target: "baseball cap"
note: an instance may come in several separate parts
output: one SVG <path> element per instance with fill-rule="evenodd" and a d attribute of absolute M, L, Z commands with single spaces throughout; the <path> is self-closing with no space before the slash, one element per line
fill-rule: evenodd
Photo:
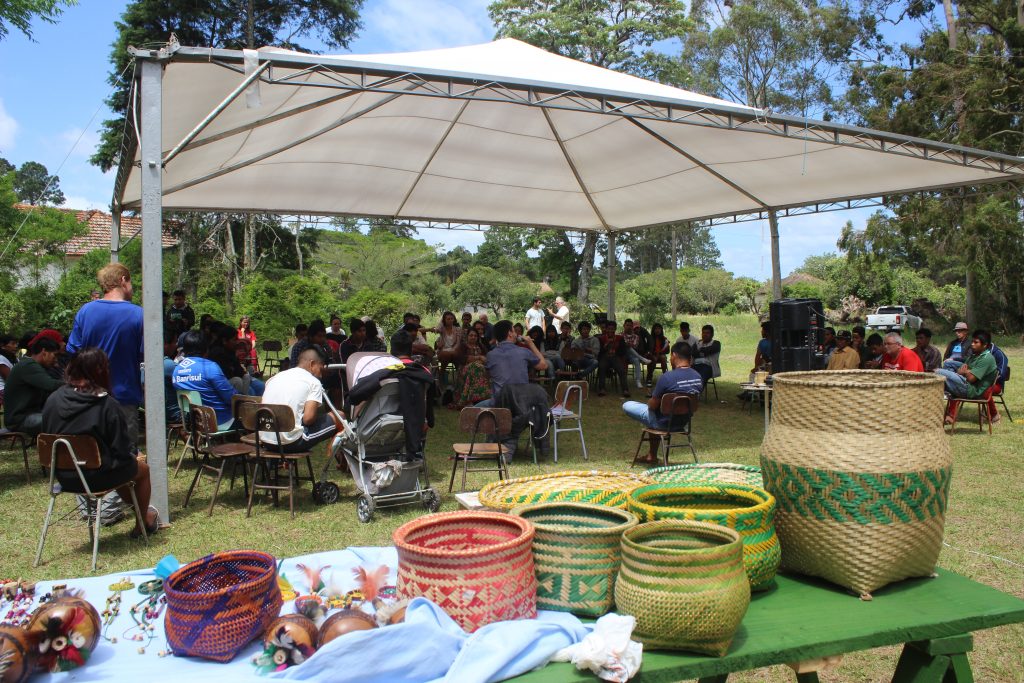
<path fill-rule="evenodd" d="M 56 330 L 47 328 L 41 331 L 30 341 L 28 346 L 30 347 L 35 343 L 41 339 L 49 339 L 60 346 L 64 345 L 65 341 L 62 335 Z"/>
<path fill-rule="evenodd" d="M 842 330 L 837 333 L 836 336 L 839 339 L 843 339 L 847 341 L 852 341 L 852 336 L 851 332 L 846 330 Z"/>
<path fill-rule="evenodd" d="M 954 328 L 954 330 L 968 330 L 969 328 L 966 322 L 957 322 Z"/>

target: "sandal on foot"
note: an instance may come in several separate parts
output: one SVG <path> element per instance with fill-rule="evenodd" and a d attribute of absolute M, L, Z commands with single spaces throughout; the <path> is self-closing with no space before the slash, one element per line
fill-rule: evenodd
<path fill-rule="evenodd" d="M 160 527 L 160 519 L 159 512 L 154 506 L 149 506 L 147 510 L 153 510 L 156 514 L 152 524 L 146 526 L 146 532 L 147 536 L 151 536 L 157 533 Z M 134 539 L 141 537 L 142 535 L 141 531 L 137 529 L 133 529 L 130 533 L 130 537 Z"/>

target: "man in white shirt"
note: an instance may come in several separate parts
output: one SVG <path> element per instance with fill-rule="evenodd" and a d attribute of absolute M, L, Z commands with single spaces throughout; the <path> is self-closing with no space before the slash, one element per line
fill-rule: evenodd
<path fill-rule="evenodd" d="M 549 308 L 548 311 L 552 316 L 552 324 L 560 328 L 562 322 L 569 322 L 570 311 L 566 305 L 563 297 L 557 296 L 554 302 L 554 308 Z"/>
<path fill-rule="evenodd" d="M 306 452 L 317 444 L 333 436 L 338 429 L 331 414 L 318 415 L 318 409 L 323 401 L 323 387 L 320 379 L 324 366 L 319 352 L 314 348 L 308 348 L 299 353 L 296 366 L 273 376 L 267 383 L 262 403 L 286 405 L 293 410 L 295 417 L 295 429 L 281 435 L 285 452 Z M 262 440 L 277 444 L 275 433 L 263 431 L 260 436 Z"/>
<path fill-rule="evenodd" d="M 533 300 L 533 306 L 525 312 L 525 329 L 527 333 L 535 326 L 541 328 L 542 332 L 546 332 L 545 313 L 541 305 L 541 299 L 538 297 Z"/>

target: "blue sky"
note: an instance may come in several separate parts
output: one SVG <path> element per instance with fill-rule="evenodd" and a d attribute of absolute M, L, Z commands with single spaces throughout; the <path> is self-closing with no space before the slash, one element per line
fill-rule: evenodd
<path fill-rule="evenodd" d="M 111 114 L 102 103 L 111 90 L 106 81 L 110 48 L 115 36 L 114 23 L 128 3 L 120 0 L 84 0 L 79 6 L 68 8 L 57 26 L 37 21 L 33 28 L 35 42 L 14 31 L 0 43 L 0 155 L 17 165 L 33 159 L 59 175 L 67 207 L 108 209 L 113 184 L 112 174 L 104 174 L 87 162 L 97 143 L 99 124 Z M 351 46 L 354 53 L 385 52 L 458 46 L 489 41 L 494 32 L 485 9 L 491 0 L 366 0 L 362 14 L 363 29 Z M 871 212 L 865 210 L 828 213 L 780 220 L 782 270 L 784 275 L 800 265 L 807 256 L 835 250 L 836 239 L 848 219 L 861 226 Z M 738 275 L 766 279 L 771 273 L 766 224 L 748 223 L 713 229 L 726 268 Z M 482 233 L 421 230 L 419 236 L 431 243 L 474 248 L 483 241 Z"/>

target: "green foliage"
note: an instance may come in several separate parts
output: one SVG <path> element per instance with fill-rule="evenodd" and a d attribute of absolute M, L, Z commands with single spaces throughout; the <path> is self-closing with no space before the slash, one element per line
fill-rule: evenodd
<path fill-rule="evenodd" d="M 437 282 L 437 277 L 424 280 L 423 276 L 432 274 L 443 265 L 435 249 L 421 240 L 395 236 L 384 229 L 369 235 L 358 233 L 327 233 L 321 236 L 323 241 L 318 252 L 318 261 L 322 262 L 325 273 L 344 281 L 354 291 L 370 288 L 378 288 L 387 291 L 407 290 L 411 282 Z"/>
<path fill-rule="evenodd" d="M 686 283 L 686 291 L 696 306 L 696 312 L 715 313 L 719 307 L 727 303 L 731 303 L 738 290 L 731 274 L 721 269 L 710 269 L 698 273 Z"/>
<path fill-rule="evenodd" d="M 307 323 L 318 318 L 327 322 L 328 315 L 342 307 L 342 302 L 334 293 L 335 287 L 323 273 L 313 271 L 301 276 L 294 274 L 274 283 L 261 274 L 254 275 L 244 285 L 236 301 L 237 317 L 249 314 L 253 328 L 260 339 L 284 341 L 291 335 L 295 325 L 300 322 Z M 231 325 L 238 320 L 223 320 L 227 313 L 217 310 L 218 301 L 200 300 L 198 304 L 197 313 L 210 313 Z"/>
<path fill-rule="evenodd" d="M 368 288 L 358 292 L 342 304 L 339 312 L 343 320 L 343 324 L 347 326 L 349 318 L 369 316 L 377 323 L 378 327 L 392 334 L 402 325 L 402 319 L 405 312 L 413 308 L 411 300 L 407 296 L 394 292 L 386 292 L 373 288 Z"/>
<path fill-rule="evenodd" d="M 823 300 L 826 286 L 807 282 L 796 282 L 783 286 L 783 296 L 786 298 L 806 298 Z"/>
<path fill-rule="evenodd" d="M 15 190 L 16 172 L 10 172 L 0 177 L 0 249 L 4 253 L 0 262 L 6 268 L 22 266 L 39 268 L 63 256 L 63 248 L 67 241 L 86 232 L 86 226 L 78 222 L 73 213 L 40 206 L 29 212 L 13 207 L 18 200 Z"/>
<path fill-rule="evenodd" d="M 0 290 L 0 329 L 10 334 L 17 336 L 24 326 L 25 316 L 25 311 L 19 295 L 14 292 L 6 290 Z"/>
<path fill-rule="evenodd" d="M 29 39 L 33 39 L 31 27 L 33 19 L 39 19 L 48 23 L 55 24 L 66 7 L 77 5 L 77 0 L 4 0 L 0 5 L 0 41 L 5 38 L 9 32 L 8 24 L 21 32 Z"/>
<path fill-rule="evenodd" d="M 455 300 L 466 305 L 488 308 L 495 316 L 499 316 L 507 308 L 510 312 L 514 307 L 521 307 L 523 312 L 530 306 L 532 297 L 539 293 L 539 288 L 534 287 L 527 292 L 531 285 L 527 279 L 517 273 L 497 270 L 486 266 L 473 266 L 459 277 L 451 287 Z M 521 306 L 525 299 L 527 305 Z"/>
<path fill-rule="evenodd" d="M 59 177 L 49 175 L 45 166 L 40 163 L 33 161 L 24 162 L 21 167 L 17 169 L 5 159 L 0 158 L 0 173 L 5 175 L 9 172 L 13 171 L 15 175 L 13 185 L 14 190 L 19 202 L 31 204 L 50 204 L 59 205 L 65 202 L 65 198 L 59 187 Z"/>

